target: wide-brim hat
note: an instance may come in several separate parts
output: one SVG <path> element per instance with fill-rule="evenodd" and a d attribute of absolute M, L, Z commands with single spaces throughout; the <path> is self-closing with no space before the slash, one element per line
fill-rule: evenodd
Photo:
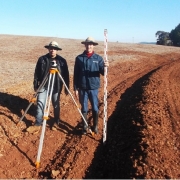
<path fill-rule="evenodd" d="M 83 44 L 89 43 L 93 43 L 94 46 L 98 45 L 97 41 L 96 43 L 94 39 L 95 38 L 90 37 L 89 36 L 86 40 L 81 42 Z"/>
<path fill-rule="evenodd" d="M 58 50 L 62 50 L 62 47 L 61 49 L 56 41 L 53 41 L 48 44 L 50 45 L 45 45 L 44 47 L 48 49 L 49 47 L 53 47 L 57 49 Z"/>

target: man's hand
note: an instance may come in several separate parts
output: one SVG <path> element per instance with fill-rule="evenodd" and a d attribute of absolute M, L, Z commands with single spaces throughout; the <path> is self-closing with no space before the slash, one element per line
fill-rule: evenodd
<path fill-rule="evenodd" d="M 107 67 L 109 66 L 109 62 L 108 61 L 104 61 L 104 66 Z"/>

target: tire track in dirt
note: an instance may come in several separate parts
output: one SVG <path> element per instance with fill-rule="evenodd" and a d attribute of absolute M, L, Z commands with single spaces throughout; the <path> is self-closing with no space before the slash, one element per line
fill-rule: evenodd
<path fill-rule="evenodd" d="M 77 177 L 76 172 L 79 168 L 79 172 L 80 170 L 78 165 L 82 165 L 87 166 L 86 162 L 84 161 L 80 162 L 82 164 L 79 164 L 79 160 L 77 159 L 81 156 L 83 156 L 85 159 L 87 155 L 88 157 L 88 150 L 89 148 L 87 143 L 86 142 L 88 137 L 83 137 L 77 134 L 76 130 L 70 135 L 69 135 L 66 141 L 64 141 L 63 145 L 57 149 L 52 161 L 46 166 L 44 170 L 39 173 L 39 178 L 56 178 L 58 175 L 58 179 L 60 177 L 63 179 L 70 179 L 74 177 Z M 52 172 L 55 171 L 55 173 Z"/>
<path fill-rule="evenodd" d="M 72 139 L 71 134 L 63 144 L 62 146 L 57 149 L 53 158 L 51 162 L 47 165 L 43 171 L 39 172 L 39 177 L 42 178 L 56 178 L 57 175 L 61 175 L 64 179 L 65 178 L 68 176 L 68 171 L 71 170 L 76 163 L 79 153 L 81 153 L 81 152 L 80 148 L 76 148 L 76 143 L 77 145 L 80 141 L 80 138 L 73 138 L 73 140 L 70 139 Z M 53 173 L 53 169 L 55 172 L 57 173 Z"/>

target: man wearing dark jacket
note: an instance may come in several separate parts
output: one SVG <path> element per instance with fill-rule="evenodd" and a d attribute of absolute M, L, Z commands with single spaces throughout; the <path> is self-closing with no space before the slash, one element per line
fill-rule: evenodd
<path fill-rule="evenodd" d="M 58 70 L 65 82 L 68 88 L 69 88 L 69 73 L 67 64 L 66 60 L 59 55 L 57 53 L 58 50 L 63 50 L 58 46 L 58 42 L 53 41 L 49 43 L 51 44 L 44 46 L 48 49 L 49 53 L 40 57 L 37 62 L 34 74 L 34 81 L 33 83 L 35 92 L 41 84 L 45 77 L 49 71 L 53 63 L 56 62 Z M 57 73 L 55 75 L 53 90 L 52 95 L 52 103 L 54 110 L 54 123 L 52 129 L 56 130 L 60 121 L 59 117 L 60 115 L 60 103 L 59 105 L 60 96 L 61 90 L 62 92 L 63 83 Z M 31 127 L 32 131 L 37 130 L 39 129 L 42 124 L 43 119 L 44 109 L 47 92 L 48 80 L 45 85 L 40 89 L 37 98 L 37 104 L 36 119 L 35 123 L 33 127 Z M 68 92 L 65 87 L 65 93 L 67 96 Z"/>
<path fill-rule="evenodd" d="M 74 73 L 74 78 L 73 80 L 75 95 L 79 99 L 81 106 L 81 110 L 84 117 L 87 122 L 88 103 L 88 99 L 90 102 L 92 107 L 93 125 L 93 130 L 97 135 L 98 131 L 98 90 L 100 86 L 100 74 L 104 76 L 104 68 L 105 66 L 109 66 L 109 62 L 103 61 L 103 58 L 94 52 L 94 46 L 98 45 L 98 44 L 92 37 L 88 37 L 85 41 L 81 42 L 81 43 L 85 45 L 85 51 L 81 54 L 77 56 L 75 60 Z M 86 134 L 87 132 L 87 127 L 83 120 L 83 129 L 82 134 Z"/>

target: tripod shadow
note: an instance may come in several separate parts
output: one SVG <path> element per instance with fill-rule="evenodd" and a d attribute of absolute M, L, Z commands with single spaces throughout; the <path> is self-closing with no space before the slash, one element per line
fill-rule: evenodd
<path fill-rule="evenodd" d="M 58 125 L 58 129 L 56 129 L 66 134 L 69 134 L 73 132 L 74 128 L 74 127 L 70 125 L 70 124 L 65 121 L 61 119 L 60 120 L 60 121 Z M 48 125 L 51 130 L 54 124 L 54 118 L 51 116 L 50 115 L 48 122 L 47 120 L 47 125 Z"/>
<path fill-rule="evenodd" d="M 6 130 L 3 126 L 0 127 L 3 129 L 4 133 L 9 140 L 9 141 L 13 147 L 15 147 L 27 160 L 28 158 L 28 160 L 31 165 L 34 165 L 34 162 L 27 156 L 26 152 L 22 151 L 18 146 L 15 142 L 14 144 L 13 138 L 12 140 L 11 137 L 10 138 Z"/>
<path fill-rule="evenodd" d="M 29 101 L 27 99 L 21 98 L 21 97 L 6 93 L 0 92 L 0 106 L 2 106 L 8 108 L 12 114 L 16 114 L 19 117 L 23 116 L 22 115 L 22 110 L 25 110 L 28 105 L 29 105 Z M 34 115 L 35 109 L 35 105 L 33 104 L 30 108 L 28 112 L 28 114 L 32 115 L 33 117 Z M 18 123 L 12 118 L 14 117 L 8 114 L 10 113 L 3 112 L 1 111 L 0 113 L 3 115 L 7 116 L 9 118 L 15 123 Z M 27 126 L 31 125 L 32 123 L 32 122 L 28 120 L 25 117 L 23 120 Z"/>

